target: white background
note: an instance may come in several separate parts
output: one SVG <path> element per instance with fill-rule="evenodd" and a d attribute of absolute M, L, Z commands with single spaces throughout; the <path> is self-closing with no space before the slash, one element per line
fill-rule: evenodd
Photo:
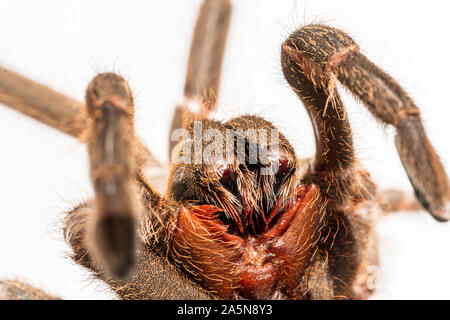
<path fill-rule="evenodd" d="M 425 126 L 448 171 L 450 167 L 450 143 L 448 139 L 450 115 L 448 79 L 450 68 L 448 32 L 450 25 L 448 14 L 450 6 L 446 1 L 350 1 L 234 0 L 234 12 L 225 60 L 218 117 L 228 117 L 245 112 L 257 113 L 275 122 L 294 144 L 300 157 L 314 154 L 312 130 L 305 111 L 284 80 L 279 65 L 280 44 L 289 33 L 305 23 L 324 22 L 345 30 L 360 44 L 363 53 L 395 77 L 406 89 L 422 109 Z M 113 70 L 127 76 L 137 97 L 137 131 L 156 155 L 167 161 L 167 133 L 174 105 L 181 100 L 189 45 L 200 0 L 158 1 L 15 1 L 0 1 L 0 64 L 50 86 L 74 98 L 82 100 L 87 83 L 98 72 Z M 63 211 L 74 206 L 91 194 L 85 148 L 73 139 L 0 105 L 0 277 L 17 278 L 28 281 L 66 299 L 107 298 L 113 296 L 100 284 L 91 282 L 86 272 L 64 257 L 66 249 L 57 221 Z M 373 298 L 395 299 L 450 298 L 450 258 L 448 248 L 450 241 L 450 225 L 437 223 L 424 212 L 395 214 L 383 219 L 378 226 L 381 263 L 379 289 Z M 412 191 L 393 147 L 393 129 L 382 129 L 351 97 L 345 96 L 355 133 L 358 154 L 381 188 L 394 187 Z"/>

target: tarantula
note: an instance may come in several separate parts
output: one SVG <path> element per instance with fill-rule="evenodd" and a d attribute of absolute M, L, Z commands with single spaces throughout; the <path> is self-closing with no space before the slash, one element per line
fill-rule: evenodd
<path fill-rule="evenodd" d="M 409 205 L 400 194 L 377 193 L 376 186 L 355 156 L 350 125 L 336 86 L 338 81 L 356 96 L 378 120 L 397 128 L 396 147 L 419 202 L 438 222 L 450 219 L 448 177 L 425 133 L 418 108 L 398 83 L 359 52 L 358 45 L 344 32 L 325 25 L 307 25 L 292 33 L 281 46 L 281 65 L 285 78 L 306 108 L 313 125 L 316 141 L 316 153 L 314 159 L 298 159 L 290 143 L 269 121 L 257 116 L 240 116 L 225 122 L 212 120 L 209 116 L 216 107 L 222 62 L 231 12 L 230 0 L 205 0 L 200 10 L 192 42 L 183 102 L 176 109 L 171 128 L 172 161 L 165 194 L 161 195 L 154 186 L 158 183 L 147 171 L 162 166 L 135 135 L 133 96 L 127 83 L 121 76 L 111 73 L 98 74 L 87 87 L 85 105 L 5 69 L 0 69 L 0 102 L 87 143 L 95 197 L 66 213 L 64 235 L 72 249 L 74 261 L 90 270 L 95 276 L 105 281 L 121 299 L 366 299 L 372 291 L 369 269 L 378 264 L 374 224 L 379 211 L 393 211 Z M 19 282 L 3 280 L 0 284 L 0 298 L 54 298 L 40 290 Z"/>

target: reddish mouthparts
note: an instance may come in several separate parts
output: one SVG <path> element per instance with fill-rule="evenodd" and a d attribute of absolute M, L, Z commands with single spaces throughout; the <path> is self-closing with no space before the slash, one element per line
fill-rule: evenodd
<path fill-rule="evenodd" d="M 279 200 L 269 214 L 267 219 L 269 227 L 259 235 L 244 234 L 243 236 L 234 235 L 228 232 L 228 227 L 218 217 L 222 209 L 209 205 L 203 205 L 190 208 L 183 207 L 179 213 L 176 229 L 173 238 L 173 259 L 221 298 L 270 299 L 296 295 L 293 291 L 297 286 L 311 256 L 313 248 L 317 240 L 323 214 L 320 209 L 322 208 L 319 189 L 316 185 L 300 186 L 288 199 Z"/>

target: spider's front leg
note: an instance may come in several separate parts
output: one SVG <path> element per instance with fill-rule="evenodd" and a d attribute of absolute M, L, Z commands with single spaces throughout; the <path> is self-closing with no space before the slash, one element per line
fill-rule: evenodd
<path fill-rule="evenodd" d="M 177 268 L 167 260 L 168 241 L 175 216 L 179 209 L 179 205 L 168 201 L 159 195 L 148 183 L 142 172 L 142 167 L 137 164 L 133 121 L 134 108 L 131 90 L 123 78 L 113 73 L 104 73 L 95 77 L 89 85 L 86 94 L 86 101 L 90 118 L 90 126 L 87 143 L 91 167 L 91 175 L 95 192 L 95 198 L 73 210 L 66 217 L 64 234 L 74 253 L 72 257 L 77 263 L 87 268 L 108 284 L 119 297 L 126 299 L 207 299 L 211 296 L 194 284 Z M 127 274 L 131 275 L 129 281 L 121 281 Z"/>
<path fill-rule="evenodd" d="M 123 278 L 130 272 L 135 262 L 135 227 L 139 209 L 134 182 L 137 171 L 135 160 L 134 107 L 130 88 L 124 79 L 112 73 L 99 74 L 92 80 L 87 89 L 86 98 L 91 124 L 87 144 L 90 161 L 91 175 L 95 192 L 95 214 L 92 221 L 90 233 L 92 248 L 99 260 L 102 261 L 112 275 L 118 278 Z"/>
<path fill-rule="evenodd" d="M 174 148 L 178 142 L 176 139 L 172 139 L 172 134 L 176 130 L 184 127 L 185 122 L 189 122 L 191 118 L 204 119 L 215 109 L 218 97 L 223 58 L 225 52 L 225 48 L 231 17 L 232 8 L 230 0 L 205 0 L 202 4 L 198 15 L 191 45 L 184 90 L 184 99 L 182 103 L 176 107 L 173 117 L 169 134 L 169 157 L 171 157 Z"/>
<path fill-rule="evenodd" d="M 336 81 L 340 81 L 355 95 L 359 98 L 374 116 L 381 121 L 397 128 L 396 144 L 399 155 L 419 201 L 438 221 L 447 221 L 450 217 L 449 203 L 450 199 L 449 179 L 433 147 L 427 137 L 420 116 L 420 111 L 411 99 L 396 81 L 361 54 L 357 45 L 348 35 L 336 29 L 321 25 L 310 25 L 302 28 L 292 34 L 285 42 L 282 47 L 283 70 L 288 81 L 305 104 L 315 126 L 318 150 L 316 158 L 316 170 L 319 174 L 326 173 L 325 178 L 340 172 L 341 168 L 352 166 L 353 152 L 351 146 L 351 135 L 344 108 L 336 90 Z"/>
<path fill-rule="evenodd" d="M 290 37 L 282 47 L 282 67 L 286 79 L 305 105 L 312 122 L 316 139 L 316 156 L 309 172 L 305 177 L 305 183 L 313 183 L 319 186 L 327 204 L 327 217 L 320 241 L 305 277 L 307 290 L 305 294 L 312 299 L 367 298 L 373 289 L 367 287 L 366 283 L 369 277 L 366 271 L 369 267 L 378 263 L 372 217 L 370 213 L 364 216 L 357 214 L 363 211 L 374 197 L 376 189 L 367 172 L 362 169 L 355 157 L 351 128 L 342 102 L 337 92 L 330 96 L 327 83 L 322 84 L 311 81 L 306 75 L 313 72 L 310 65 L 301 69 L 297 65 L 298 54 L 285 44 L 290 40 Z"/>
<path fill-rule="evenodd" d="M 328 217 L 318 248 L 307 274 L 308 295 L 314 298 L 366 298 L 373 289 L 371 285 L 377 264 L 376 239 L 373 224 L 376 213 L 370 203 L 376 199 L 376 188 L 366 171 L 362 169 L 355 156 L 351 129 L 345 108 L 336 89 L 336 82 L 340 81 L 364 103 L 376 118 L 397 128 L 396 144 L 403 164 L 419 200 L 426 209 L 438 220 L 446 220 L 450 218 L 448 210 L 449 192 L 448 178 L 436 153 L 427 138 L 420 119 L 419 110 L 398 83 L 364 57 L 353 40 L 342 31 L 323 25 L 308 25 L 296 31 L 283 43 L 281 57 L 284 76 L 305 106 L 313 124 L 316 140 L 316 154 L 314 163 L 305 181 L 319 185 L 328 205 Z"/>

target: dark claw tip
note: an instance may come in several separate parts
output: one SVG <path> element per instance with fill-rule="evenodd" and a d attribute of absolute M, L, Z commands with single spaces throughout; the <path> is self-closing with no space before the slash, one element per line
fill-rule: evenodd
<path fill-rule="evenodd" d="M 100 259 L 104 264 L 106 268 L 113 277 L 119 280 L 125 280 L 129 278 L 134 269 L 136 258 L 135 220 L 128 216 L 121 216 L 107 215 L 107 216 L 99 220 L 94 228 L 95 232 L 94 236 L 96 251 Z"/>

